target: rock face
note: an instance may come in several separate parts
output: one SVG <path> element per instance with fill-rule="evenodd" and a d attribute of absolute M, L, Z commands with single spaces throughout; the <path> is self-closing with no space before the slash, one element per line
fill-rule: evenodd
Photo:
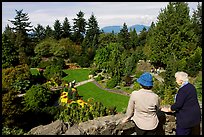
<path fill-rule="evenodd" d="M 68 128 L 68 126 L 66 124 L 59 120 L 56 120 L 56 121 L 44 126 L 42 125 L 36 127 L 32 129 L 28 132 L 28 134 L 35 135 L 60 135 L 65 132 Z"/>
<path fill-rule="evenodd" d="M 65 123 L 59 120 L 56 121 L 50 124 L 45 126 L 41 125 L 30 130 L 28 134 L 35 135 L 136 135 L 135 131 L 134 130 L 135 125 L 133 121 L 128 122 L 124 124 L 120 124 L 120 120 L 126 115 L 123 114 L 115 114 L 117 115 L 112 115 L 101 117 L 95 118 L 95 119 L 84 122 L 74 125 L 70 127 Z M 158 127 L 158 134 L 161 135 L 175 135 L 175 120 L 174 116 L 161 113 L 159 115 L 161 121 Z"/>

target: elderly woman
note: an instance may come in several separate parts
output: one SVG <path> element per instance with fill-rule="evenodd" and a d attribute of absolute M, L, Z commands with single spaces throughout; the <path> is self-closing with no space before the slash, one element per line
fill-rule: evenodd
<path fill-rule="evenodd" d="M 141 89 L 137 91 L 133 91 L 130 96 L 130 97 L 126 113 L 126 117 L 121 121 L 122 124 L 130 120 L 133 120 L 135 124 L 135 128 L 137 135 L 156 135 L 156 130 L 158 126 L 159 120 L 156 113 L 160 106 L 159 99 L 158 95 L 156 94 L 151 90 L 153 86 L 153 79 L 151 74 L 147 72 L 144 72 L 137 80 L 137 81 L 141 86 L 142 87 Z"/>
<path fill-rule="evenodd" d="M 184 72 L 176 72 L 175 74 L 176 82 L 180 87 L 176 96 L 175 97 L 175 103 L 168 108 L 164 107 L 165 108 L 161 108 L 161 111 L 168 112 L 173 112 L 173 110 L 176 114 L 176 123 L 177 121 L 176 130 L 176 135 L 198 135 L 200 134 L 200 130 L 201 114 L 200 107 L 198 102 L 196 90 L 194 86 L 190 83 L 188 81 L 188 74 Z"/>

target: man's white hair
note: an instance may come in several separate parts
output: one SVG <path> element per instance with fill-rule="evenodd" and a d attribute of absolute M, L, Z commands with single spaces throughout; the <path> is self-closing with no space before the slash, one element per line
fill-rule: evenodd
<path fill-rule="evenodd" d="M 185 82 L 188 82 L 189 81 L 188 76 L 189 75 L 185 72 L 181 71 L 180 72 L 176 72 L 175 75 L 175 77 L 180 79 L 181 80 Z"/>

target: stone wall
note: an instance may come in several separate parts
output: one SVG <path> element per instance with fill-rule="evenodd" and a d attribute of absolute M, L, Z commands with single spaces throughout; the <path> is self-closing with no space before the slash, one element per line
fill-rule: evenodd
<path fill-rule="evenodd" d="M 95 119 L 80 123 L 70 127 L 68 124 L 58 120 L 47 125 L 41 125 L 30 130 L 27 134 L 36 135 L 136 135 L 136 134 L 134 130 L 135 125 L 133 121 L 130 121 L 124 124 L 120 124 L 120 122 L 125 116 L 125 114 L 120 113 L 118 114 L 95 118 Z M 161 135 L 175 135 L 176 122 L 175 117 L 173 113 L 165 113 L 161 111 L 160 110 L 157 114 L 159 118 L 158 133 L 156 134 Z M 201 128 L 201 136 L 202 134 L 202 119 L 200 124 Z M 202 104 L 200 105 L 201 109 L 201 114 L 202 112 Z"/>
<path fill-rule="evenodd" d="M 101 117 L 95 118 L 95 119 L 80 123 L 70 127 L 69 125 L 59 120 L 56 121 L 50 124 L 45 126 L 41 125 L 32 129 L 28 132 L 28 134 L 37 135 L 136 135 L 135 131 L 134 130 L 135 125 L 134 125 L 133 121 L 128 122 L 124 124 L 120 124 L 121 119 L 126 115 L 119 113 L 121 114 L 112 115 Z M 164 114 L 162 111 L 158 114 L 160 121 L 158 128 L 158 134 L 161 135 L 175 135 L 175 117 L 171 114 Z"/>

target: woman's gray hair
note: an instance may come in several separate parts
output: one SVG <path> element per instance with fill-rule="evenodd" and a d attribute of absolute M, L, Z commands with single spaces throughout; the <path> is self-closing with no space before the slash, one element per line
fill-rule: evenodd
<path fill-rule="evenodd" d="M 188 76 L 188 74 L 184 72 L 180 71 L 181 72 L 176 72 L 175 74 L 175 78 L 178 78 L 184 81 L 184 82 L 188 82 L 189 81 Z"/>

